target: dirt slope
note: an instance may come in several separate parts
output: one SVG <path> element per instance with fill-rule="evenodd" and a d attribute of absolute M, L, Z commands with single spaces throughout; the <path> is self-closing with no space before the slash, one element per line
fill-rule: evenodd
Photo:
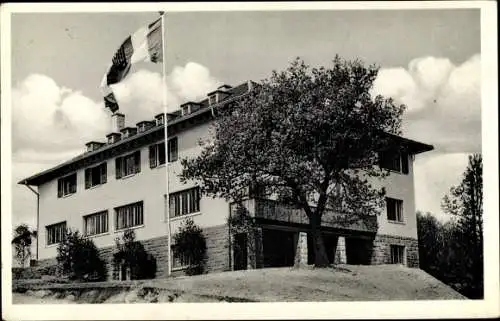
<path fill-rule="evenodd" d="M 88 284 L 83 285 L 67 284 L 37 286 L 27 293 L 30 297 L 39 296 L 36 300 L 23 297 L 27 295 L 15 294 L 13 303 L 44 299 L 70 301 L 81 303 L 157 302 L 258 301 L 262 302 L 285 301 L 358 301 L 387 300 L 427 300 L 466 299 L 464 297 L 441 282 L 419 269 L 412 269 L 394 265 L 362 266 L 342 265 L 335 268 L 320 269 L 306 268 L 301 269 L 285 268 L 277 268 L 217 273 L 196 276 L 138 282 L 133 282 L 129 289 L 116 290 L 116 282 L 107 282 L 94 285 Z M 74 292 L 78 288 L 86 290 Z"/>

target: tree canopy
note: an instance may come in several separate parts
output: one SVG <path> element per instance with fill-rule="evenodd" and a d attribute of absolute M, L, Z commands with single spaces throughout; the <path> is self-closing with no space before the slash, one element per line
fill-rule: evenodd
<path fill-rule="evenodd" d="M 362 215 L 379 212 L 382 205 L 384 190 L 373 186 L 367 178 L 374 177 L 383 178 L 388 173 L 378 166 L 379 152 L 389 145 L 387 133 L 401 135 L 401 120 L 405 105 L 396 105 L 392 99 L 380 96 L 372 97 L 370 91 L 379 69 L 375 66 L 366 66 L 359 60 L 347 61 L 336 55 L 330 67 L 312 68 L 298 57 L 284 72 L 273 71 L 271 77 L 254 86 L 247 96 L 218 111 L 213 128 L 213 139 L 204 143 L 202 153 L 196 158 L 182 160 L 183 169 L 182 180 L 198 180 L 204 193 L 237 201 L 246 195 L 249 186 L 260 186 L 265 188 L 266 192 L 303 209 L 309 219 L 315 242 L 315 265 L 326 266 L 327 260 L 320 232 L 321 218 L 326 208 L 351 215 Z"/>

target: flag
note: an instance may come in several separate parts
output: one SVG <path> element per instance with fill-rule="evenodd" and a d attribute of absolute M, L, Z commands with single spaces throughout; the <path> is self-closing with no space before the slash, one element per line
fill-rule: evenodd
<path fill-rule="evenodd" d="M 162 19 L 160 18 L 152 23 L 139 29 L 126 39 L 113 56 L 112 62 L 102 80 L 101 85 L 101 90 L 104 97 L 105 106 L 113 112 L 117 111 L 119 107 L 114 94 L 110 86 L 119 82 L 126 77 L 130 69 L 131 65 L 140 61 L 147 61 L 157 63 L 163 61 L 162 34 Z"/>

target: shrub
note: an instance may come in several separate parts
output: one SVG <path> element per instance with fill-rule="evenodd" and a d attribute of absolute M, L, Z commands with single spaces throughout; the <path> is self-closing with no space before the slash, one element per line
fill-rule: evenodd
<path fill-rule="evenodd" d="M 87 281 L 102 281 L 106 279 L 106 268 L 105 263 L 99 256 L 98 250 L 93 241 L 83 236 L 77 231 L 72 231 L 68 229 L 64 239 L 59 245 L 57 249 L 57 259 L 59 271 L 64 275 L 68 276 L 70 280 Z"/>
<path fill-rule="evenodd" d="M 118 238 L 115 239 L 116 245 L 116 251 L 113 255 L 113 262 L 115 270 L 124 267 L 128 268 L 130 272 L 130 279 L 134 280 L 145 279 L 151 279 L 155 277 L 157 268 L 156 263 L 156 259 L 146 251 L 142 243 L 135 240 L 135 234 L 133 230 L 125 230 L 122 236 L 122 239 Z"/>
<path fill-rule="evenodd" d="M 187 261 L 188 265 L 186 272 L 187 275 L 193 275 L 202 274 L 205 268 L 206 250 L 207 250 L 206 241 L 201 228 L 195 225 L 192 219 L 188 218 L 182 224 L 178 233 L 174 235 L 174 243 L 175 245 L 174 258 Z"/>

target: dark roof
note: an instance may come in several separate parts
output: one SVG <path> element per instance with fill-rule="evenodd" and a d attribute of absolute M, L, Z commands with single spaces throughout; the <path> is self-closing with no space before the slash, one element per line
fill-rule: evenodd
<path fill-rule="evenodd" d="M 138 140 L 152 133 L 160 130 L 164 131 L 164 125 L 160 125 L 158 126 L 154 126 L 145 131 L 129 137 L 123 138 L 117 142 L 110 144 L 104 144 L 104 146 L 94 151 L 89 152 L 85 152 L 60 164 L 19 181 L 18 184 L 25 184 L 37 186 L 45 182 L 57 171 L 61 171 L 66 167 L 96 155 L 124 145 L 134 140 Z M 181 110 L 177 110 L 174 112 L 167 114 L 177 116 L 174 118 L 169 120 L 167 123 L 169 127 L 183 122 L 210 111 L 207 98 L 197 103 L 201 105 L 201 108 L 195 112 L 182 116 Z M 213 108 L 217 108 L 238 98 L 248 92 L 248 82 L 243 83 L 226 91 L 231 94 L 224 100 L 213 106 Z M 144 120 L 137 123 L 137 124 L 146 123 L 154 123 L 154 120 Z M 111 133 L 105 136 L 107 137 L 114 134 L 121 134 L 119 133 Z"/>
<path fill-rule="evenodd" d="M 104 146 L 94 151 L 85 152 L 58 165 L 19 181 L 18 184 L 25 184 L 37 186 L 51 179 L 58 171 L 62 171 L 69 166 L 101 153 L 109 151 L 122 146 L 135 140 L 138 140 L 158 131 L 164 131 L 165 125 L 156 125 L 144 131 L 122 139 L 112 144 L 102 143 Z M 216 109 L 241 97 L 248 92 L 250 83 L 246 82 L 231 88 L 227 91 L 230 95 L 222 101 L 210 107 L 208 98 L 196 103 L 201 105 L 199 110 L 183 116 L 181 110 L 177 110 L 166 114 L 176 116 L 167 122 L 169 127 L 179 124 L 211 111 L 212 108 Z M 389 134 L 398 144 L 406 145 L 411 153 L 416 154 L 432 150 L 433 146 L 395 135 Z M 154 123 L 154 121 L 145 120 L 137 123 L 151 122 Z M 252 81 L 252 86 L 259 85 Z M 120 133 L 111 133 L 106 136 L 108 136 Z"/>

